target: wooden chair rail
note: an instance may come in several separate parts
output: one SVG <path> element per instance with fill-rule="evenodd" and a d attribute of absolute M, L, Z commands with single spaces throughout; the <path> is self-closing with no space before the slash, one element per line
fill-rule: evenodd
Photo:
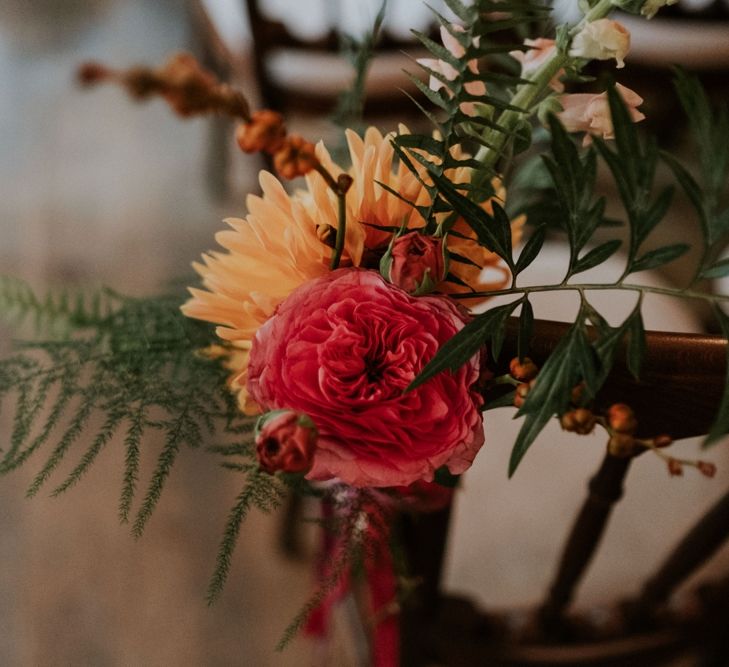
<path fill-rule="evenodd" d="M 675 439 L 707 434 L 716 413 L 724 387 L 727 364 L 727 342 L 722 336 L 649 331 L 646 334 L 646 351 L 640 382 L 636 381 L 629 372 L 625 363 L 625 349 L 618 351 L 615 366 L 597 399 L 598 406 L 603 407 L 615 402 L 628 403 L 638 415 L 639 435 L 648 437 L 667 432 Z M 541 366 L 571 325 L 539 319 L 536 324 L 529 355 Z M 505 370 L 510 359 L 517 354 L 518 321 L 514 318 L 508 322 L 505 344 L 499 362 L 500 370 Z"/>
<path fill-rule="evenodd" d="M 594 477 L 590 480 L 586 497 L 566 541 L 551 585 L 543 603 L 529 617 L 528 632 L 511 633 L 508 615 L 482 614 L 466 601 L 445 598 L 437 592 L 442 562 L 442 555 L 448 529 L 448 510 L 407 520 L 417 524 L 417 531 L 405 532 L 407 552 L 413 555 L 414 574 L 427 582 L 413 604 L 403 609 L 403 665 L 622 665 L 627 664 L 660 665 L 683 649 L 700 647 L 704 655 L 716 660 L 729 660 L 729 647 L 721 640 L 729 628 L 729 578 L 703 594 L 699 615 L 691 618 L 675 618 L 662 608 L 672 591 L 714 553 L 729 538 L 729 493 L 704 515 L 671 552 L 632 602 L 616 605 L 617 624 L 609 631 L 594 626 L 587 618 L 567 614 L 570 601 L 600 543 L 614 505 L 620 500 L 631 459 L 606 455 Z M 596 402 L 603 407 L 617 401 L 629 403 L 637 413 L 642 435 L 671 434 L 675 439 L 707 433 L 722 395 L 727 362 L 727 342 L 723 337 L 662 332 L 646 332 L 647 348 L 640 383 L 629 374 L 621 354 Z M 569 329 L 568 324 L 538 320 L 530 350 L 532 358 L 540 366 Z M 499 364 L 504 367 L 516 353 L 518 321 L 511 320 Z"/>

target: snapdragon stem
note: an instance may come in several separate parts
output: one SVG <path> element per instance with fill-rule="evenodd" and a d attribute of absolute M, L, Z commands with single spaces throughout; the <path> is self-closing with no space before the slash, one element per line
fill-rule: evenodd
<path fill-rule="evenodd" d="M 504 129 L 500 131 L 488 131 L 486 137 L 492 147 L 482 147 L 476 155 L 476 160 L 482 163 L 484 168 L 475 173 L 473 179 L 481 183 L 503 154 L 506 143 L 513 134 L 520 120 L 531 115 L 535 104 L 542 96 L 548 87 L 551 80 L 568 61 L 569 57 L 566 52 L 555 50 L 554 54 L 537 69 L 527 83 L 520 85 L 511 101 L 511 105 L 519 107 L 521 111 L 510 109 L 504 110 L 495 122 Z M 570 30 L 569 34 L 572 38 L 583 29 L 585 25 L 608 15 L 614 8 L 612 0 L 599 0 L 599 2 L 587 12 L 581 21 Z"/>

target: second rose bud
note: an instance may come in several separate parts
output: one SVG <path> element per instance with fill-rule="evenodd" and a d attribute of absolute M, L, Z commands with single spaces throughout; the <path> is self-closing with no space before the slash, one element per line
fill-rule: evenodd
<path fill-rule="evenodd" d="M 447 275 L 449 261 L 443 238 L 424 235 L 415 231 L 395 237 L 380 262 L 380 272 L 385 279 L 412 295 L 418 296 L 432 292 Z"/>

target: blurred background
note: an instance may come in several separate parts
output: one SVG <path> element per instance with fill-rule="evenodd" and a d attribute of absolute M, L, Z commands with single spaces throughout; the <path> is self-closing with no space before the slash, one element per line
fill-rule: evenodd
<path fill-rule="evenodd" d="M 232 127 L 218 121 L 176 119 L 160 101 L 135 106 L 116 88 L 81 92 L 72 81 L 77 63 L 92 57 L 118 66 L 161 62 L 172 50 L 192 50 L 217 72 L 241 85 L 254 101 L 269 100 L 290 104 L 290 124 L 311 139 L 336 136 L 321 119 L 321 112 L 352 75 L 348 66 L 297 55 L 293 42 L 262 64 L 268 32 L 253 50 L 255 34 L 242 0 L 0 0 L 0 273 L 20 276 L 40 289 L 61 285 L 107 285 L 127 294 L 152 294 L 173 280 L 190 276 L 190 262 L 211 245 L 223 217 L 244 215 L 245 193 L 257 191 L 258 158 L 233 151 Z M 236 476 L 217 468 L 203 452 L 186 452 L 179 459 L 144 538 L 136 542 L 118 522 L 116 510 L 122 470 L 122 451 L 111 444 L 78 487 L 56 500 L 43 494 L 29 502 L 23 495 L 40 462 L 32 462 L 0 482 L 0 665 L 206 665 L 317 665 L 307 642 L 298 641 L 282 655 L 273 652 L 278 637 L 311 592 L 310 561 L 285 558 L 276 539 L 282 517 L 250 516 L 243 530 L 227 589 L 213 609 L 206 608 L 204 595 L 227 512 L 238 491 Z M 506 459 L 517 428 L 506 413 L 487 416 L 487 443 L 457 502 L 446 577 L 448 589 L 474 596 L 485 605 L 521 607 L 540 599 L 587 478 L 602 457 L 601 437 L 571 439 L 553 429 L 535 446 L 514 480 L 506 482 Z M 639 461 L 602 551 L 577 602 L 594 607 L 632 591 L 659 560 L 659 555 L 725 490 L 729 475 L 729 458 L 721 445 L 712 456 L 721 471 L 712 481 L 688 473 L 684 479 L 669 479 L 661 462 L 646 456 Z M 729 89 L 728 3 L 692 1 L 680 5 L 644 39 L 655 47 L 635 50 L 636 77 L 654 83 L 679 56 L 721 90 Z M 262 18 L 284 21 L 293 37 L 333 50 L 326 31 L 331 24 L 355 33 L 370 27 L 379 2 L 308 0 L 262 0 Z M 428 11 L 412 0 L 391 0 L 388 17 L 391 54 L 374 66 L 371 87 L 373 121 L 391 130 L 395 118 L 418 123 L 414 110 L 398 111 L 385 95 L 407 84 L 399 69 L 410 61 L 399 52 L 409 27 L 428 28 Z M 658 301 L 648 303 L 647 327 L 699 332 L 707 326 L 703 312 Z M 696 238 L 690 210 L 678 200 L 665 238 L 651 239 L 654 245 Z M 538 282 L 559 268 L 565 249 L 555 238 Z M 660 284 L 681 283 L 691 264 L 677 263 L 668 272 L 648 278 Z M 538 317 L 566 318 L 574 304 L 546 300 Z M 726 572 L 729 556 L 724 549 L 709 567 Z M 160 445 L 151 437 L 146 444 L 147 471 Z M 680 443 L 679 454 L 698 456 L 697 442 Z M 0 329 L 0 351 L 9 350 L 9 331 Z M 356 664 L 345 648 L 337 665 Z M 7 433 L 8 416 L 0 416 L 0 434 Z M 650 93 L 669 96 L 667 87 Z"/>

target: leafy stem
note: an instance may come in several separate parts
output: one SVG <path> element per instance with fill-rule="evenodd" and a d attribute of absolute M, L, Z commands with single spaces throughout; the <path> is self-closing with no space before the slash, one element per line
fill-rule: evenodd
<path fill-rule="evenodd" d="M 563 283 L 547 285 L 509 288 L 499 290 L 480 292 L 469 292 L 460 294 L 449 294 L 450 298 L 457 299 L 465 298 L 470 299 L 482 297 L 491 297 L 509 295 L 528 295 L 532 293 L 556 291 L 576 291 L 582 294 L 586 291 L 623 290 L 638 292 L 642 295 L 646 293 L 651 293 L 676 297 L 705 300 L 711 302 L 729 301 L 729 295 L 719 294 L 711 294 L 706 292 L 676 288 L 660 287 L 621 282 L 613 283 L 595 283 L 569 284 Z"/>

